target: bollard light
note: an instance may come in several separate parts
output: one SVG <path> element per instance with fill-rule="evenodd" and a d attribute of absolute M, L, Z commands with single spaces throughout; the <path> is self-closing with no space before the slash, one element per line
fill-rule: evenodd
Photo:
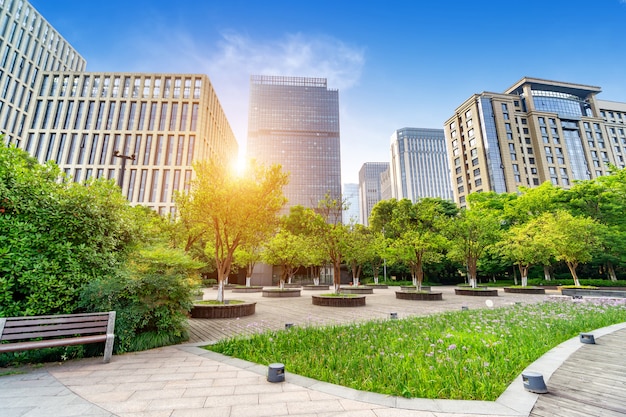
<path fill-rule="evenodd" d="M 285 375 L 284 364 L 280 363 L 273 363 L 269 365 L 268 370 L 267 381 L 275 383 L 276 382 L 283 382 L 285 379 Z"/>
<path fill-rule="evenodd" d="M 468 306 L 462 306 L 461 309 L 462 311 L 466 311 L 469 310 Z"/>
<path fill-rule="evenodd" d="M 535 372 L 529 371 L 531 372 L 522 372 L 522 381 L 525 389 L 528 391 L 539 394 L 547 393 L 548 391 L 545 383 L 542 374 Z"/>
<path fill-rule="evenodd" d="M 395 312 L 391 312 L 390 315 L 390 319 L 396 319 L 398 318 L 398 314 Z"/>
<path fill-rule="evenodd" d="M 580 333 L 579 338 L 580 342 L 584 344 L 595 344 L 595 339 L 593 334 L 587 333 Z"/>
<path fill-rule="evenodd" d="M 285 325 L 285 329 L 287 329 L 287 330 L 293 327 L 295 325 L 292 323 L 286 323 Z"/>

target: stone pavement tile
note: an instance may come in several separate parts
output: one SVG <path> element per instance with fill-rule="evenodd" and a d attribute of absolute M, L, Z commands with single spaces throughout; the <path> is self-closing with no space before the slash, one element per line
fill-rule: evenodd
<path fill-rule="evenodd" d="M 421 411 L 400 409 L 386 408 L 382 408 L 374 410 L 376 417 L 436 417 L 438 416 L 434 413 L 426 411 Z M 472 417 L 478 417 L 477 415 Z M 447 417 L 449 416 L 443 414 Z"/>
<path fill-rule="evenodd" d="M 150 401 L 147 400 L 137 401 L 113 402 L 104 402 L 97 405 L 115 414 L 120 415 L 124 413 L 133 412 L 144 412 L 148 407 Z"/>
<path fill-rule="evenodd" d="M 149 400 L 160 399 L 177 398 L 181 398 L 185 392 L 185 388 L 179 388 L 162 389 L 154 390 L 145 390 L 137 391 L 129 393 L 129 399 L 133 401 L 136 400 Z"/>
<path fill-rule="evenodd" d="M 162 381 L 183 380 L 187 380 L 192 379 L 194 375 L 193 372 L 187 373 L 173 373 L 170 369 L 170 372 L 163 374 L 154 374 L 149 377 L 147 381 Z"/>
<path fill-rule="evenodd" d="M 218 396 L 207 397 L 203 407 L 207 408 L 228 406 L 241 405 L 255 405 L 259 404 L 259 396 L 256 394 L 249 394 L 245 395 Z"/>
<path fill-rule="evenodd" d="M 239 405 L 231 407 L 230 417 L 273 417 L 286 416 L 290 415 L 288 411 L 286 403 L 277 403 L 275 404 L 247 405 Z"/>
<path fill-rule="evenodd" d="M 339 401 L 342 406 L 345 410 L 357 410 L 372 409 L 376 409 L 383 408 L 383 406 L 364 402 L 351 400 L 347 399 L 340 399 Z"/>
<path fill-rule="evenodd" d="M 10 399 L 24 397 L 53 396 L 65 392 L 66 388 L 58 383 L 56 386 L 30 387 L 17 387 L 13 388 L 9 387 L 2 387 L 0 390 L 0 398 L 3 403 L 5 399 Z"/>
<path fill-rule="evenodd" d="M 84 387 L 78 386 L 71 389 L 79 396 L 86 398 L 91 402 L 99 404 L 101 403 L 116 402 L 122 402 L 127 400 L 133 395 L 133 391 L 114 391 L 100 392 L 94 389 L 95 387 Z M 84 391 L 89 391 L 88 393 Z"/>
<path fill-rule="evenodd" d="M 159 399 L 151 400 L 148 405 L 145 411 L 154 410 L 163 410 L 168 409 L 172 410 L 176 409 L 195 408 L 199 408 L 204 407 L 205 399 L 201 397 L 196 397 L 192 398 L 171 398 Z"/>
<path fill-rule="evenodd" d="M 84 397 L 92 394 L 105 393 L 115 391 L 118 385 L 114 384 L 107 384 L 89 385 L 83 386 L 85 385 L 74 385 L 70 382 L 67 386 L 74 392 L 79 395 Z"/>
<path fill-rule="evenodd" d="M 138 412 L 122 413 L 118 416 L 121 417 L 170 417 L 174 411 L 175 410 L 162 410 L 154 411 L 156 410 L 152 410 L 150 411 Z"/>
<path fill-rule="evenodd" d="M 259 395 L 259 403 L 261 404 L 265 403 L 286 402 L 299 402 L 312 401 L 307 390 L 302 389 L 299 391 L 292 391 L 276 393 L 264 393 Z"/>
<path fill-rule="evenodd" d="M 253 383 L 242 385 L 236 384 L 235 390 L 235 394 L 266 393 L 275 393 L 284 392 L 280 383 L 273 383 L 265 382 L 263 383 Z"/>
<path fill-rule="evenodd" d="M 323 413 L 345 411 L 341 404 L 339 400 L 326 400 L 322 401 L 313 401 L 295 402 L 291 402 L 287 403 L 287 407 L 290 414 L 319 413 Z"/>
<path fill-rule="evenodd" d="M 129 383 L 146 382 L 151 374 L 130 374 L 119 374 L 114 376 L 108 377 L 103 378 L 102 383 L 107 384 L 112 384 Z"/>
<path fill-rule="evenodd" d="M 325 400 L 328 399 L 333 400 L 338 398 L 337 396 L 323 392 L 314 390 L 309 390 L 309 395 L 313 401 Z"/>
<path fill-rule="evenodd" d="M 231 411 L 230 407 L 220 407 L 218 408 L 213 408 L 208 409 L 206 408 L 196 409 L 174 410 L 170 417 L 231 417 Z M 135 417 L 133 416 L 127 416 L 130 417 Z"/>
<path fill-rule="evenodd" d="M 227 371 L 198 371 L 193 374 L 193 379 L 220 379 L 233 378 L 237 378 L 238 374 L 240 371 L 233 368 Z"/>
<path fill-rule="evenodd" d="M 233 395 L 235 390 L 234 386 L 213 387 L 211 386 L 186 386 L 186 390 L 182 397 L 198 397 L 200 396 L 205 397 L 222 396 L 226 396 Z"/>
<path fill-rule="evenodd" d="M 116 388 L 116 390 L 121 391 L 129 391 L 150 390 L 154 390 L 163 389 L 166 385 L 166 381 L 148 381 L 146 382 L 137 382 L 125 383 L 119 384 Z"/>

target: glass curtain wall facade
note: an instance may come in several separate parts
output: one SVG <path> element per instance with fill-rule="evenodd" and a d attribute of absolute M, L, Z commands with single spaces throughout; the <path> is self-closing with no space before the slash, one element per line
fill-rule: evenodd
<path fill-rule="evenodd" d="M 225 161 L 234 161 L 237 154 L 237 143 L 207 75 L 188 74 L 71 73 L 61 72 L 48 72 L 42 74 L 37 84 L 21 147 L 41 162 L 52 160 L 74 181 L 83 181 L 92 177 L 116 179 L 131 204 L 145 205 L 163 214 L 174 213 L 174 192 L 187 190 L 193 175 L 193 162 L 214 158 Z M 124 156 L 133 159 L 126 159 L 122 174 L 122 160 Z"/>
<path fill-rule="evenodd" d="M 249 159 L 254 159 L 266 165 L 280 164 L 285 172 L 289 173 L 289 184 L 283 189 L 288 202 L 282 213 L 288 213 L 289 207 L 296 205 L 315 208 L 320 200 L 328 195 L 333 199 L 341 199 L 341 173 L 340 150 L 339 109 L 338 90 L 327 89 L 327 80 L 322 78 L 311 78 L 253 75 L 250 80 L 250 91 L 247 154 Z"/>
<path fill-rule="evenodd" d="M 390 173 L 392 198 L 401 199 L 406 198 L 414 202 L 423 197 L 438 197 L 448 200 L 452 200 L 452 193 L 449 180 L 450 176 L 446 148 L 446 143 L 443 129 L 409 128 L 396 130 L 391 137 L 391 152 Z"/>
<path fill-rule="evenodd" d="M 469 193 L 486 191 L 505 192 L 517 192 L 520 186 L 535 187 L 546 181 L 564 188 L 569 188 L 575 180 L 593 179 L 609 173 L 609 163 L 624 168 L 626 115 L 626 104 L 600 101 L 595 97 L 602 90 L 598 87 L 532 78 L 523 78 L 503 93 L 484 93 L 472 96 L 456 109 L 455 115 L 446 121 L 444 127 L 451 171 L 454 199 L 461 206 L 467 206 L 466 198 Z"/>
<path fill-rule="evenodd" d="M 349 183 L 344 183 L 343 186 L 343 192 L 342 199 L 347 206 L 347 209 L 343 211 L 342 216 L 342 220 L 343 224 L 353 224 L 362 223 L 360 220 L 359 188 L 359 184 Z"/>
<path fill-rule="evenodd" d="M 359 190 L 360 212 L 361 224 L 368 226 L 370 222 L 368 222 L 372 209 L 378 202 L 382 200 L 382 190 L 381 175 L 389 169 L 389 162 L 365 162 L 362 166 L 359 172 Z"/>
<path fill-rule="evenodd" d="M 0 0 L 0 133 L 5 135 L 4 142 L 18 145 L 22 142 L 26 122 L 27 110 L 31 104 L 38 78 L 42 71 L 82 71 L 86 65 L 85 61 L 57 31 L 25 0 Z"/>

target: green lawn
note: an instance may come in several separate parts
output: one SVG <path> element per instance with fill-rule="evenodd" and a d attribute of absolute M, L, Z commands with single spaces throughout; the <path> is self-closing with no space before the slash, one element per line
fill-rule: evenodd
<path fill-rule="evenodd" d="M 356 389 L 402 397 L 478 400 L 495 400 L 528 365 L 555 346 L 583 332 L 626 321 L 626 300 L 616 301 L 601 300 L 597 303 L 565 300 L 528 305 L 517 305 L 501 308 L 463 311 L 397 320 L 387 320 L 342 326 L 314 327 L 299 327 L 221 341 L 205 348 L 221 353 L 265 365 L 276 362 L 285 364 L 285 371 Z"/>

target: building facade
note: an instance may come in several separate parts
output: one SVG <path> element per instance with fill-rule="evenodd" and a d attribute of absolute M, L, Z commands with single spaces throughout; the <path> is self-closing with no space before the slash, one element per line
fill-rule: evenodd
<path fill-rule="evenodd" d="M 68 177 L 78 182 L 94 177 L 116 180 L 131 203 L 145 205 L 163 214 L 174 212 L 173 194 L 188 188 L 193 175 L 193 163 L 213 158 L 227 162 L 234 161 L 237 155 L 237 142 L 211 83 L 206 75 L 190 74 L 85 73 L 85 60 L 24 0 L 0 0 L 0 132 L 5 135 L 4 142 L 25 150 L 42 163 L 51 160 L 57 163 Z"/>
<path fill-rule="evenodd" d="M 443 129 L 413 128 L 404 128 L 395 131 L 391 137 L 391 160 L 390 165 L 391 197 L 399 200 L 405 198 L 415 202 L 424 197 L 437 197 L 448 200 L 452 200 L 448 159 L 446 151 L 446 142 Z"/>
<path fill-rule="evenodd" d="M 457 108 L 454 115 L 444 124 L 455 203 L 465 207 L 468 193 L 485 191 L 506 192 L 517 192 L 520 186 L 535 187 L 546 181 L 564 188 L 569 188 L 575 180 L 586 180 L 609 174 L 609 163 L 623 169 L 626 152 L 626 104 L 596 100 L 596 95 L 601 92 L 600 87 L 524 77 L 503 93 L 485 92 L 473 95 Z"/>
<path fill-rule="evenodd" d="M 344 183 L 343 188 L 342 201 L 346 204 L 347 208 L 342 212 L 342 223 L 344 224 L 359 223 L 363 223 L 360 221 L 359 196 L 359 184 L 349 183 Z"/>
<path fill-rule="evenodd" d="M 250 94 L 247 151 L 247 157 L 267 165 L 280 164 L 285 172 L 289 172 L 289 184 L 283 189 L 288 202 L 283 212 L 288 212 L 289 207 L 296 205 L 314 208 L 328 195 L 333 199 L 341 200 L 341 176 L 338 90 L 328 89 L 326 79 L 316 78 L 252 75 L 250 81 Z"/>
<path fill-rule="evenodd" d="M 41 162 L 54 160 L 63 171 L 75 181 L 83 181 L 92 177 L 116 179 L 131 204 L 145 205 L 163 214 L 174 212 L 174 192 L 187 190 L 193 175 L 193 163 L 214 158 L 225 161 L 235 160 L 237 153 L 237 143 L 211 83 L 206 75 L 192 74 L 158 74 L 45 72 L 39 77 L 24 131 L 24 140 L 18 145 Z"/>
<path fill-rule="evenodd" d="M 82 71 L 86 66 L 85 60 L 26 0 L 1 0 L 0 5 L 0 133 L 5 135 L 4 139 L 5 143 L 15 143 L 22 140 L 26 123 L 27 111 L 32 101 L 40 74 L 45 71 Z"/>
<path fill-rule="evenodd" d="M 389 162 L 365 162 L 359 171 L 359 190 L 360 214 L 361 224 L 368 226 L 369 224 L 369 217 L 373 208 L 378 202 L 382 200 L 382 193 L 381 174 L 389 169 Z"/>

